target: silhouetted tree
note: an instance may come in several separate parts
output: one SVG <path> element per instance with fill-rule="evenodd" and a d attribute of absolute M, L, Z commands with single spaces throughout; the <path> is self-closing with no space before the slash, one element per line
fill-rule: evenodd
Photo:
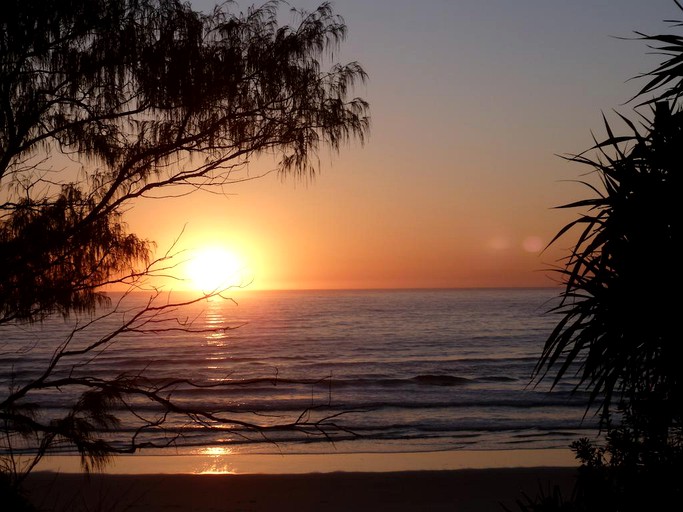
<path fill-rule="evenodd" d="M 110 303 L 102 287 L 116 282 L 136 287 L 145 278 L 170 271 L 169 254 L 153 259 L 153 244 L 128 231 L 122 215 L 135 199 L 183 194 L 199 189 L 217 189 L 241 179 L 234 174 L 257 156 L 275 156 L 278 171 L 303 177 L 317 171 L 316 154 L 321 145 L 336 150 L 349 140 L 364 140 L 369 124 L 366 101 L 348 96 L 354 84 L 367 78 L 359 63 L 335 64 L 335 51 L 346 35 L 346 27 L 327 2 L 311 13 L 300 12 L 297 26 L 280 26 L 277 21 L 279 0 L 236 14 L 229 11 L 230 3 L 204 14 L 177 0 L 8 0 L 1 5 L 0 21 L 0 327 L 40 321 L 53 314 L 93 313 L 98 305 Z M 157 384 L 138 375 L 101 380 L 80 371 L 94 353 L 111 345 L 123 332 L 158 332 L 185 302 L 150 302 L 143 310 L 129 313 L 117 331 L 76 340 L 87 326 L 80 325 L 57 344 L 39 376 L 27 382 L 17 381 L 0 397 L 0 422 L 6 435 L 0 446 L 6 456 L 5 469 L 16 475 L 29 468 L 56 442 L 67 442 L 80 451 L 86 468 L 104 462 L 109 454 L 139 448 L 145 429 L 162 429 L 168 415 L 181 415 L 201 425 L 228 424 L 264 431 L 267 427 L 174 402 L 170 390 L 179 385 L 197 385 L 185 380 Z M 135 415 L 136 399 L 152 401 L 160 413 L 151 420 L 138 416 L 140 428 L 125 447 L 112 441 L 111 434 L 119 419 L 110 412 L 114 404 Z M 73 409 L 64 417 L 49 417 L 30 396 L 48 390 L 73 390 Z M 38 451 L 38 456 L 23 469 L 14 466 L 12 446 L 20 441 Z M 300 419 L 282 428 L 319 428 Z M 174 328 L 192 331 L 192 324 L 181 323 Z"/>
<path fill-rule="evenodd" d="M 587 152 L 568 159 L 592 168 L 600 183 L 585 182 L 594 196 L 562 207 L 582 209 L 578 218 L 560 230 L 551 244 L 571 231 L 579 230 L 577 242 L 559 271 L 564 285 L 560 304 L 553 310 L 561 318 L 547 341 L 534 373 L 538 379 L 553 375 L 553 386 L 567 376 L 578 377 L 576 389 L 588 391 L 590 406 L 597 405 L 607 443 L 600 447 L 584 439 L 572 445 L 583 467 L 580 510 L 660 510 L 683 499 L 680 476 L 683 465 L 683 371 L 678 298 L 683 285 L 679 257 L 682 238 L 679 205 L 683 187 L 683 111 L 680 100 L 683 89 L 683 37 L 675 35 L 637 35 L 668 57 L 657 69 L 645 75 L 649 80 L 636 97 L 651 112 L 641 116 L 640 126 L 620 115 L 631 133 L 617 136 L 605 119 L 606 138 Z"/>
<path fill-rule="evenodd" d="M 623 118 L 633 131 L 631 136 L 615 136 L 607 123 L 609 137 L 595 147 L 601 152 L 598 158 L 580 155 L 570 159 L 596 169 L 602 184 L 601 190 L 589 185 L 596 193 L 596 197 L 569 204 L 564 208 L 587 208 L 587 212 L 561 230 L 556 239 L 574 227 L 582 227 L 578 241 L 560 272 L 566 280 L 562 303 L 556 310 L 563 316 L 548 340 L 536 371 L 548 370 L 556 366 L 555 384 L 569 372 L 578 371 L 580 386 L 589 390 L 591 401 L 601 403 L 603 419 L 608 420 L 614 406 L 625 402 L 634 407 L 648 407 L 650 419 L 670 424 L 672 419 L 659 416 L 670 415 L 680 418 L 683 401 L 683 381 L 679 366 L 683 352 L 683 346 L 679 343 L 676 292 L 682 283 L 677 268 L 681 229 L 677 213 L 678 195 L 682 192 L 680 170 L 683 159 L 683 116 L 661 101 L 653 120 L 642 135 L 631 122 Z"/>

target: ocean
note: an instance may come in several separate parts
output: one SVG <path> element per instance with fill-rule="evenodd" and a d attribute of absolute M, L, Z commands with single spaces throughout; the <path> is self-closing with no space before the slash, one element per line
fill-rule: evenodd
<path fill-rule="evenodd" d="M 576 438 L 594 436 L 598 424 L 592 414 L 586 414 L 586 395 L 572 392 L 573 381 L 562 382 L 550 392 L 548 383 L 537 384 L 529 380 L 545 340 L 559 318 L 547 313 L 557 299 L 558 289 L 470 289 L 466 290 L 236 291 L 232 300 L 204 300 L 185 307 L 161 311 L 83 356 L 77 353 L 132 318 L 150 297 L 146 294 L 113 295 L 113 306 L 101 309 L 95 317 L 54 318 L 33 326 L 0 326 L 0 398 L 40 375 L 59 346 L 66 343 L 73 354 L 60 360 L 51 378 L 108 378 L 145 375 L 150 385 L 167 386 L 161 396 L 171 395 L 181 406 L 213 412 L 211 417 L 199 417 L 201 425 L 186 416 L 168 415 L 162 428 L 154 426 L 135 432 L 141 421 L 118 404 L 112 411 L 120 422 L 110 440 L 131 439 L 163 445 L 180 454 L 205 453 L 206 447 L 229 449 L 231 453 L 357 453 L 566 448 Z M 75 399 L 67 388 L 29 392 L 24 402 L 37 404 L 43 419 L 62 416 Z M 131 399 L 138 415 L 153 424 L 161 418 L 157 406 L 144 396 Z M 72 454 L 74 448 L 65 443 L 54 446 L 57 453 Z M 157 297 L 156 305 L 185 298 L 177 295 Z M 199 388 L 185 384 L 184 378 L 203 383 Z M 254 424 L 266 427 L 266 431 L 253 431 Z"/>

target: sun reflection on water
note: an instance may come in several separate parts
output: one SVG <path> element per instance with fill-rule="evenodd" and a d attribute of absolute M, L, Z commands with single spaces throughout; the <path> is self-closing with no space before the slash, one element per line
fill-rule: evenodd
<path fill-rule="evenodd" d="M 208 329 L 213 330 L 213 332 L 208 332 L 205 337 L 209 345 L 220 346 L 225 346 L 228 337 L 225 330 L 227 321 L 224 311 L 224 300 L 212 300 L 207 302 L 208 309 L 205 314 L 205 327 Z"/>
<path fill-rule="evenodd" d="M 205 447 L 199 451 L 199 455 L 203 456 L 198 469 L 193 473 L 204 474 L 235 474 L 236 472 L 233 465 L 229 463 L 228 458 L 234 453 L 230 448 L 219 446 L 213 446 L 209 447 Z"/>

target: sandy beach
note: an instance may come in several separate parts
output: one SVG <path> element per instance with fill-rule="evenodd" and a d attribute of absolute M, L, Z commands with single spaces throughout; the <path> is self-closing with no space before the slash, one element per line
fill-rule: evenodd
<path fill-rule="evenodd" d="M 468 512 L 503 511 L 502 504 L 512 507 L 523 492 L 533 496 L 541 489 L 545 491 L 558 484 L 564 493 L 570 494 L 577 469 L 566 468 L 515 468 L 469 469 L 450 471 L 414 471 L 379 473 L 347 472 L 295 474 L 244 474 L 238 475 L 146 474 L 142 475 L 98 474 L 88 477 L 78 474 L 39 472 L 30 475 L 25 487 L 40 510 L 98 512 L 167 512 L 171 511 L 204 512 L 304 512 L 308 511 L 343 512 L 383 511 L 402 512 L 433 511 Z"/>

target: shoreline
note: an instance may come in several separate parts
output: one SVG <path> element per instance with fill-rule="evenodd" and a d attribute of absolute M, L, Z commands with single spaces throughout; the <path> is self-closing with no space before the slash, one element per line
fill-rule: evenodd
<path fill-rule="evenodd" d="M 274 475 L 345 472 L 382 473 L 421 471 L 449 471 L 469 469 L 523 468 L 547 467 L 575 468 L 579 465 L 570 449 L 472 450 L 456 450 L 424 452 L 322 453 L 290 453 L 268 454 L 230 453 L 221 448 L 207 447 L 204 454 L 185 455 L 175 454 L 140 454 L 116 456 L 103 472 L 110 475 L 192 474 L 268 474 Z M 76 474 L 81 472 L 80 457 L 73 455 L 45 457 L 36 468 L 37 472 L 67 473 Z"/>
<path fill-rule="evenodd" d="M 417 512 L 476 512 L 503 511 L 503 505 L 514 511 L 519 509 L 515 501 L 551 492 L 557 487 L 564 497 L 570 496 L 576 479 L 578 464 L 570 450 L 538 449 L 534 450 L 487 450 L 399 453 L 265 454 L 175 455 L 143 455 L 119 456 L 106 472 L 87 475 L 78 472 L 78 457 L 53 457 L 28 476 L 23 487 L 33 504 L 45 512 L 106 510 L 110 512 L 347 512 Z"/>
<path fill-rule="evenodd" d="M 90 476 L 41 472 L 29 475 L 24 487 L 34 505 L 45 511 L 84 510 L 106 510 L 112 512 L 166 512 L 170 511 L 215 512 L 374 512 L 389 511 L 394 512 L 439 511 L 476 512 L 503 511 L 503 505 L 513 511 L 518 510 L 515 500 L 522 500 L 525 494 L 534 499 L 540 492 L 547 494 L 557 488 L 565 498 L 571 495 L 577 472 L 576 468 L 531 467 L 523 468 L 462 469 L 449 471 L 345 472 L 294 474 L 242 474 L 238 475 L 156 474 L 135 475 L 95 474 Z"/>

